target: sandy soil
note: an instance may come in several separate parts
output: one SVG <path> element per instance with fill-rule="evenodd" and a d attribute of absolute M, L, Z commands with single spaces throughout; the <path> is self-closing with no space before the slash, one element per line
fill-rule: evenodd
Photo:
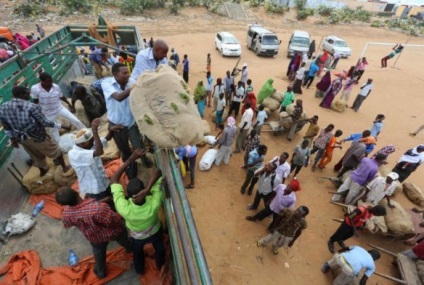
<path fill-rule="evenodd" d="M 303 191 L 297 193 L 298 205 L 307 205 L 311 211 L 307 219 L 310 226 L 288 252 L 283 251 L 277 256 L 273 256 L 271 248 L 258 249 L 255 244 L 256 240 L 265 234 L 269 218 L 260 223 L 247 222 L 244 217 L 249 214 L 245 207 L 254 197 L 242 196 L 239 191 L 246 173 L 241 168 L 242 154 L 234 154 L 228 166 L 213 167 L 209 172 L 197 172 L 196 188 L 187 192 L 213 279 L 215 284 L 273 284 L 277 283 L 292 284 L 329 284 L 331 279 L 320 272 L 321 263 L 331 257 L 325 242 L 338 226 L 331 218 L 342 218 L 341 208 L 330 204 L 328 191 L 335 189 L 329 182 L 319 177 L 333 175 L 331 167 L 342 155 L 347 146 L 341 151 L 336 149 L 333 162 L 322 172 L 311 173 L 310 168 L 303 169 L 299 176 Z M 190 62 L 190 86 L 194 89 L 195 83 L 205 77 L 206 53 L 212 53 L 212 72 L 215 79 L 224 76 L 226 70 L 231 70 L 238 59 L 224 58 L 214 49 L 214 37 L 217 31 L 230 31 L 238 37 L 244 48 L 240 64 L 246 62 L 249 67 L 249 75 L 257 92 L 268 78 L 273 78 L 275 89 L 282 90 L 289 84 L 284 75 L 288 64 L 286 55 L 288 38 L 294 29 L 307 30 L 318 43 L 323 36 L 333 34 L 343 37 L 354 51 L 352 58 L 340 60 L 338 68 L 346 70 L 355 63 L 367 42 L 405 42 L 424 45 L 424 40 L 399 33 L 370 27 L 366 24 L 331 26 L 313 24 L 320 19 L 309 19 L 305 22 L 296 22 L 293 14 L 282 15 L 269 15 L 258 9 L 247 10 L 250 20 L 236 21 L 210 14 L 202 8 L 184 8 L 180 16 L 173 16 L 161 11 L 150 12 L 151 21 L 136 22 L 133 18 L 123 17 L 113 24 L 137 24 L 145 37 L 163 38 L 182 55 L 188 54 Z M 347 135 L 370 128 L 376 114 L 383 113 L 387 118 L 376 149 L 388 144 L 396 144 L 397 152 L 389 157 L 389 165 L 393 166 L 403 152 L 421 142 L 422 133 L 414 139 L 407 134 L 423 123 L 424 117 L 420 111 L 422 100 L 419 94 L 423 85 L 421 72 L 424 68 L 423 50 L 418 48 L 406 48 L 396 65 L 392 69 L 393 60 L 389 62 L 389 68 L 380 69 L 379 60 L 390 52 L 390 46 L 376 46 L 368 48 L 366 55 L 370 64 L 366 71 L 361 83 L 368 78 L 374 78 L 374 90 L 357 114 L 349 109 L 343 114 L 318 107 L 320 100 L 314 97 L 315 86 L 296 98 L 303 98 L 305 111 L 310 115 L 318 114 L 321 128 L 332 122 Z M 258 57 L 246 48 L 245 39 L 248 23 L 257 22 L 276 32 L 282 41 L 280 52 L 275 58 Z M 290 153 L 301 140 L 304 129 L 290 142 L 283 136 L 274 137 L 270 132 L 262 134 L 262 142 L 268 146 L 267 159 L 286 151 Z M 360 238 L 348 240 L 347 244 L 366 246 L 372 243 L 396 252 L 407 248 L 402 243 L 377 234 L 373 235 L 363 232 Z M 391 265 L 391 258 L 384 254 L 382 259 L 377 262 L 377 271 L 398 277 L 397 269 Z M 424 182 L 421 167 L 409 180 L 421 186 Z M 412 205 L 401 192 L 394 199 L 409 209 Z M 393 284 L 386 280 L 373 275 L 368 284 Z M 76 17 L 68 23 L 88 23 L 83 17 Z M 54 31 L 58 26 L 45 26 L 47 31 Z M 207 148 L 200 149 L 199 160 Z M 211 123 L 211 108 L 206 117 Z M 353 90 L 351 102 L 359 88 Z M 288 262 L 289 268 L 284 267 Z"/>

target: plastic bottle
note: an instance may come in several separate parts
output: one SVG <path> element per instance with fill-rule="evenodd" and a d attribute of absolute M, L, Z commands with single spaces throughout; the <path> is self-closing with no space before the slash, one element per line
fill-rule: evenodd
<path fill-rule="evenodd" d="M 32 213 L 32 217 L 36 217 L 41 210 L 43 209 L 45 202 L 43 199 L 42 201 L 41 201 L 33 208 Z"/>
<path fill-rule="evenodd" d="M 75 252 L 71 249 L 69 251 L 69 264 L 70 266 L 74 266 L 78 264 L 78 257 Z"/>

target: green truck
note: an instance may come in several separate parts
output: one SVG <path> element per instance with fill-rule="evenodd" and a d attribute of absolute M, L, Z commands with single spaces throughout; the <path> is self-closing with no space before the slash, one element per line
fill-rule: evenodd
<path fill-rule="evenodd" d="M 38 82 L 38 72 L 47 72 L 52 75 L 54 82 L 60 86 L 65 96 L 70 94 L 70 82 L 84 76 L 78 57 L 77 48 L 100 44 L 105 45 L 110 49 L 119 51 L 120 46 L 130 46 L 137 51 L 145 48 L 141 35 L 137 27 L 133 26 L 116 26 L 113 30 L 113 36 L 117 46 L 111 46 L 103 43 L 90 36 L 88 26 L 69 25 L 62 28 L 48 36 L 14 57 L 0 65 L 0 104 L 11 99 L 13 87 L 17 85 L 30 87 Z M 178 166 L 172 153 L 168 151 L 156 149 L 155 153 L 156 163 L 160 167 L 166 178 L 164 185 L 168 194 L 164 204 L 172 251 L 173 277 L 174 284 L 212 284 L 209 271 L 182 181 Z M 19 211 L 23 203 L 27 201 L 29 194 L 20 183 L 22 176 L 30 168 L 26 163 L 29 157 L 22 148 L 16 149 L 9 145 L 9 140 L 1 126 L 0 129 L 0 189 L 0 221 L 3 221 Z M 99 24 L 96 29 L 101 37 L 106 37 L 109 28 L 99 19 Z M 128 53 L 133 56 L 137 54 Z"/>

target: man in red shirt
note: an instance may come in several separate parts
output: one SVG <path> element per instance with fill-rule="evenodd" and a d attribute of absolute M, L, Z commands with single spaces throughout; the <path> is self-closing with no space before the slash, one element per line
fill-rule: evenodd
<path fill-rule="evenodd" d="M 414 260 L 419 260 L 417 259 L 424 260 L 424 238 L 419 240 L 418 240 L 417 244 L 413 247 L 410 249 L 406 250 L 400 253 Z"/>
<path fill-rule="evenodd" d="M 331 253 L 335 254 L 334 247 L 334 242 L 337 242 L 342 248 L 346 248 L 344 241 L 350 238 L 355 235 L 355 236 L 359 237 L 357 230 L 358 228 L 362 228 L 365 224 L 367 220 L 374 216 L 386 216 L 386 211 L 385 207 L 380 205 L 373 206 L 364 207 L 366 206 L 360 206 L 355 209 L 351 212 L 345 214 L 345 218 L 341 225 L 336 231 L 330 238 L 328 242 L 328 248 Z"/>
<path fill-rule="evenodd" d="M 124 225 L 124 221 L 119 214 L 111 210 L 108 204 L 92 199 L 88 199 L 82 200 L 78 193 L 70 187 L 62 187 L 58 189 L 55 198 L 58 203 L 65 206 L 62 214 L 62 218 L 65 228 L 76 226 L 90 243 L 92 247 L 95 260 L 94 272 L 99 279 L 106 278 L 106 254 L 109 241 L 115 240 L 129 252 L 132 252 L 132 247 L 128 237 L 127 231 Z"/>

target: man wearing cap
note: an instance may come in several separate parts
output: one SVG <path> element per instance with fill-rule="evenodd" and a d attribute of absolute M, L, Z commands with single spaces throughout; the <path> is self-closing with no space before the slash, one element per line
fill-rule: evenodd
<path fill-rule="evenodd" d="M 57 159 L 62 168 L 64 173 L 68 172 L 71 167 L 65 163 L 62 153 L 57 143 L 48 136 L 45 129 L 47 127 L 59 129 L 63 126 L 47 119 L 43 113 L 41 107 L 33 103 L 29 102 L 30 96 L 30 92 L 28 88 L 21 86 L 15 86 L 12 91 L 13 98 L 0 106 L 0 122 L 4 129 L 5 133 L 10 139 L 12 146 L 19 149 L 20 144 L 31 157 L 33 165 L 40 169 L 40 176 L 44 176 L 48 172 L 49 168 L 46 161 L 46 157 Z"/>
<path fill-rule="evenodd" d="M 275 196 L 269 205 L 268 205 L 262 210 L 253 216 L 247 216 L 245 220 L 254 221 L 260 221 L 272 214 L 273 216 L 273 221 L 268 228 L 270 229 L 274 228 L 274 221 L 278 222 L 277 221 L 278 214 L 285 208 L 293 208 L 295 204 L 296 200 L 296 196 L 293 192 L 300 191 L 300 184 L 298 180 L 294 179 L 288 185 L 280 184 L 272 190 L 276 193 Z"/>
<path fill-rule="evenodd" d="M 243 88 L 246 88 L 246 84 L 248 79 L 248 72 L 247 63 L 244 63 L 242 69 L 239 69 L 240 72 L 241 70 L 241 76 L 240 80 L 242 83 Z"/>
<path fill-rule="evenodd" d="M 399 176 L 396 172 L 392 172 L 388 174 L 386 178 L 379 176 L 375 178 L 366 186 L 366 190 L 364 195 L 362 199 L 364 203 L 370 203 L 374 205 L 378 205 L 383 198 L 387 198 L 388 206 L 392 208 L 396 207 L 390 203 L 390 197 L 393 193 L 396 187 Z"/>
<path fill-rule="evenodd" d="M 219 149 L 216 155 L 215 161 L 215 165 L 218 167 L 223 159 L 224 163 L 224 164 L 228 164 L 231 156 L 231 152 L 232 144 L 236 135 L 236 133 L 237 129 L 235 125 L 236 123 L 235 119 L 231 116 L 227 118 L 227 125 L 224 130 L 219 140 L 217 140 L 211 148 L 212 148 L 217 145 Z"/>
<path fill-rule="evenodd" d="M 101 200 L 112 196 L 110 191 L 109 182 L 102 163 L 101 156 L 103 153 L 103 147 L 107 147 L 107 142 L 112 138 L 112 134 L 110 131 L 105 138 L 99 138 L 98 130 L 100 123 L 100 119 L 99 118 L 92 120 L 91 129 L 82 129 L 75 135 L 74 142 L 75 144 L 68 154 L 69 160 L 77 175 L 79 184 L 79 191 L 81 195 L 97 200 Z"/>
<path fill-rule="evenodd" d="M 135 81 L 147 70 L 151 71 L 155 71 L 158 66 L 162 64 L 167 65 L 168 61 L 166 57 L 168 52 L 169 48 L 167 44 L 164 40 L 159 39 L 153 42 L 153 47 L 141 50 L 136 56 L 135 65 L 134 69 L 131 75 L 131 80 Z"/>
<path fill-rule="evenodd" d="M 337 193 L 332 196 L 332 201 L 339 201 L 340 196 L 347 194 L 345 201 L 345 204 L 350 205 L 354 205 L 360 197 L 362 192 L 362 187 L 367 185 L 375 176 L 378 172 L 378 167 L 384 163 L 387 157 L 387 156 L 383 154 L 378 154 L 375 159 L 365 157 L 361 159 L 359 167 L 353 171 L 340 187 L 338 188 Z"/>
<path fill-rule="evenodd" d="M 336 253 L 329 261 L 324 263 L 321 270 L 323 273 L 327 273 L 331 267 L 332 270 L 341 269 L 340 272 L 334 280 L 332 284 L 335 285 L 346 285 L 351 284 L 363 269 L 365 269 L 364 274 L 360 281 L 359 285 L 365 285 L 369 277 L 374 273 L 375 269 L 375 261 L 381 258 L 381 256 L 378 250 L 372 249 L 367 251 L 361 247 L 357 246 L 353 246 L 343 249 L 341 253 Z"/>

